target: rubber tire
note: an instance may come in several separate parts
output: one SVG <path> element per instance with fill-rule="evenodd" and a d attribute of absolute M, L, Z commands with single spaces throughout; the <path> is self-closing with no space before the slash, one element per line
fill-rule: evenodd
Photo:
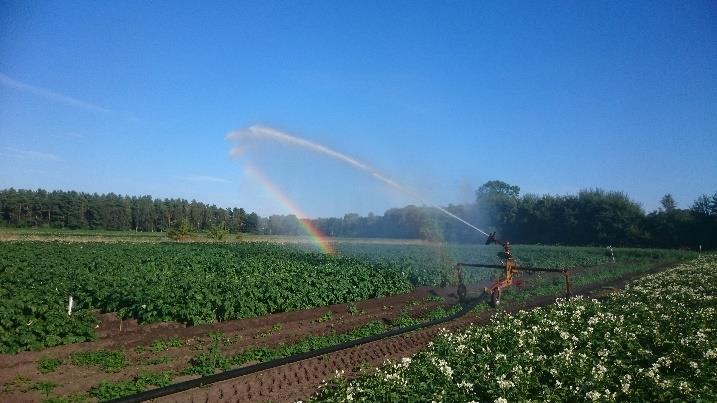
<path fill-rule="evenodd" d="M 458 294 L 459 301 L 464 301 L 466 297 L 467 293 L 467 289 L 465 285 L 466 284 L 459 284 L 457 291 L 457 296 Z"/>
<path fill-rule="evenodd" d="M 501 294 L 500 290 L 494 290 L 491 295 L 491 303 L 494 308 L 496 308 L 499 306 L 500 302 L 500 298 Z"/>

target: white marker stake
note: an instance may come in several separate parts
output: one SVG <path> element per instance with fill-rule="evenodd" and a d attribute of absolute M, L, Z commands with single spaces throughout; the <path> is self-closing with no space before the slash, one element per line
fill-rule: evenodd
<path fill-rule="evenodd" d="M 73 297 L 71 296 L 69 296 L 68 307 L 68 316 L 70 316 L 72 312 L 72 309 L 74 304 Z"/>

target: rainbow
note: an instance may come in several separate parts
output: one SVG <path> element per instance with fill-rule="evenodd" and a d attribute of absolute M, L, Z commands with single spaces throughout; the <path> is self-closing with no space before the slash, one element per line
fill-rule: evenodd
<path fill-rule="evenodd" d="M 326 235 L 318 228 L 314 224 L 288 196 L 283 192 L 268 178 L 255 167 L 251 164 L 246 164 L 246 172 L 269 192 L 273 198 L 292 214 L 296 216 L 302 228 L 312 239 L 315 244 L 320 248 L 322 252 L 331 255 L 335 255 L 336 251 Z"/>

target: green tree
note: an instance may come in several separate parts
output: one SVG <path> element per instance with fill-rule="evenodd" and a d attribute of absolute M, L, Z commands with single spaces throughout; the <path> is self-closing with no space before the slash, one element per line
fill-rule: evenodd
<path fill-rule="evenodd" d="M 708 216 L 717 216 L 717 191 L 711 197 L 705 194 L 701 195 L 693 204 L 690 210 L 699 215 Z"/>
<path fill-rule="evenodd" d="M 256 233 L 259 229 L 259 216 L 255 213 L 251 212 L 246 218 L 246 223 L 245 230 L 248 232 L 252 233 Z"/>
<path fill-rule="evenodd" d="M 225 224 L 222 221 L 221 223 L 213 225 L 209 230 L 208 232 L 208 236 L 212 239 L 220 241 L 224 239 L 229 232 L 226 228 Z"/>
<path fill-rule="evenodd" d="M 479 211 L 482 212 L 491 226 L 496 229 L 506 237 L 510 237 L 514 236 L 513 225 L 515 222 L 519 200 L 520 187 L 511 185 L 499 180 L 494 180 L 484 183 L 476 192 L 476 204 Z"/>
<path fill-rule="evenodd" d="M 717 191 L 711 197 L 705 194 L 701 196 L 695 201 L 690 210 L 695 220 L 695 225 L 691 232 L 694 237 L 694 242 L 696 246 L 702 245 L 703 249 L 713 249 L 717 248 L 717 237 L 714 235 L 717 234 Z"/>
<path fill-rule="evenodd" d="M 172 239 L 177 241 L 186 239 L 191 233 L 191 226 L 188 218 L 182 218 L 176 226 L 171 229 L 168 233 L 168 237 Z"/>
<path fill-rule="evenodd" d="M 511 199 L 517 199 L 519 195 L 520 191 L 520 186 L 509 185 L 508 183 L 498 180 L 492 180 L 483 184 L 476 192 L 476 196 L 479 201 L 482 197 L 491 196 L 499 196 Z"/>
<path fill-rule="evenodd" d="M 669 213 L 670 213 L 674 212 L 677 208 L 677 204 L 672 195 L 668 193 L 661 199 L 660 203 L 664 212 Z"/>

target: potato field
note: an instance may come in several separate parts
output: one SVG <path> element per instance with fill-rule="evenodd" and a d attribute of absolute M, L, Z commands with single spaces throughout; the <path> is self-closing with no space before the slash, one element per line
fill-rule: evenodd
<path fill-rule="evenodd" d="M 137 319 L 141 323 L 176 321 L 192 325 L 230 320 L 360 300 L 408 291 L 411 286 L 444 285 L 456 281 L 452 268 L 457 260 L 497 262 L 495 247 L 482 246 L 380 245 L 340 244 L 339 249 L 344 256 L 336 257 L 301 251 L 299 247 L 286 247 L 263 243 L 223 244 L 170 244 L 23 242 L 0 243 L 0 297 L 8 302 L 1 307 L 0 352 L 12 352 L 92 339 L 92 317 L 88 311 L 117 312 L 121 317 Z M 567 248 L 518 246 L 515 253 L 528 265 L 541 265 L 549 267 L 591 266 L 610 261 L 610 255 L 602 248 Z M 681 256 L 654 250 L 628 250 L 617 253 L 621 261 L 637 259 L 644 263 Z M 474 281 L 490 279 L 496 274 L 489 271 L 471 271 L 467 278 Z M 70 295 L 77 305 L 72 316 L 68 318 L 67 310 Z M 613 268 L 600 270 L 600 274 L 607 275 Z"/>
<path fill-rule="evenodd" d="M 604 301 L 579 298 L 559 301 L 553 306 L 510 314 L 496 314 L 489 326 L 475 326 L 459 332 L 442 332 L 426 351 L 387 364 L 355 380 L 348 380 L 340 374 L 312 400 L 333 402 L 356 401 L 426 401 L 466 402 L 477 401 L 717 401 L 717 258 L 713 255 L 640 280 Z"/>
<path fill-rule="evenodd" d="M 0 241 L 0 359 L 0 400 L 104 401 L 198 377 L 317 350 L 446 317 L 460 311 L 463 303 L 456 295 L 456 262 L 500 263 L 496 245 L 413 244 L 335 241 L 336 256 L 321 254 L 300 243 L 229 242 L 224 243 Z M 694 342 L 714 350 L 714 336 L 707 324 L 713 302 L 711 287 L 688 292 L 700 272 L 716 262 L 704 258 L 695 265 L 652 277 L 603 303 L 580 297 L 561 301 L 554 307 L 496 316 L 491 325 L 466 328 L 473 321 L 486 322 L 495 311 L 486 303 L 478 303 L 469 314 L 450 322 L 456 331 L 421 336 L 427 345 L 415 340 L 402 347 L 371 347 L 348 358 L 322 359 L 324 368 L 375 368 L 387 353 L 400 360 L 352 381 L 340 376 L 313 398 L 330 401 L 400 399 L 448 401 L 521 400 L 533 395 L 545 400 L 684 397 L 690 391 L 711 397 L 694 382 L 670 384 L 665 394 L 645 390 L 644 375 L 633 372 L 642 365 L 648 367 L 670 346 L 678 346 L 677 333 L 701 334 Z M 522 267 L 566 268 L 572 270 L 571 282 L 579 294 L 659 270 L 695 257 L 694 251 L 515 245 L 512 251 Z M 282 371 L 265 378 L 238 379 L 238 386 L 228 390 L 221 384 L 192 392 L 191 399 L 212 399 L 201 394 L 232 393 L 235 400 L 288 400 L 311 397 Z M 519 285 L 505 290 L 506 311 L 549 304 L 566 291 L 562 275 L 519 273 Z M 481 297 L 482 287 L 502 274 L 500 269 L 466 269 L 470 300 Z M 309 383 L 332 378 L 333 372 L 305 362 L 292 371 Z M 688 358 L 670 356 L 671 363 L 704 366 L 712 362 L 696 360 L 691 342 L 681 347 Z M 659 343 L 646 323 L 670 317 L 682 320 L 661 329 Z M 687 306 L 705 314 L 698 324 L 689 324 L 699 316 L 680 313 L 676 306 Z M 671 290 L 661 299 L 652 295 L 662 288 Z M 585 383 L 583 377 L 600 375 L 595 384 Z M 592 368 L 604 368 L 604 373 L 591 374 Z M 70 295 L 75 303 L 68 315 Z"/>
<path fill-rule="evenodd" d="M 8 303 L 1 305 L 0 353 L 39 348 L 91 339 L 93 322 L 89 311 L 95 309 L 105 312 L 118 312 L 121 317 L 137 319 L 140 323 L 174 321 L 195 325 L 360 300 L 408 291 L 410 287 L 405 275 L 391 266 L 361 261 L 353 258 L 312 254 L 262 243 L 231 245 L 194 244 L 132 244 L 19 242 L 0 244 L 0 298 Z M 77 310 L 68 319 L 67 310 L 69 295 L 77 302 Z"/>

